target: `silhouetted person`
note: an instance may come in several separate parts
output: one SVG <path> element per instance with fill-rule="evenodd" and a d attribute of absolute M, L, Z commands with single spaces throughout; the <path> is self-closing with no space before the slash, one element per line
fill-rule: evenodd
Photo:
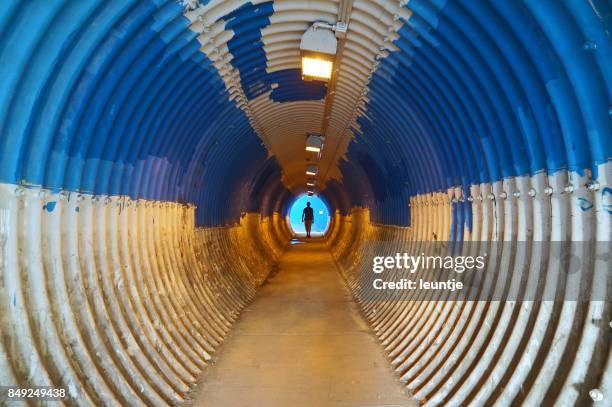
<path fill-rule="evenodd" d="M 304 208 L 302 216 L 302 221 L 304 222 L 307 235 L 306 237 L 310 238 L 311 227 L 314 221 L 314 212 L 313 210 L 310 206 L 310 202 L 307 202 L 307 204 L 306 208 Z"/>

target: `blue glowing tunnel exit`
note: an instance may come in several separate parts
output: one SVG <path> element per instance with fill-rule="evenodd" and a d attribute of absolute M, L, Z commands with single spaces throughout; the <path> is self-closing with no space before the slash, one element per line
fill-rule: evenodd
<path fill-rule="evenodd" d="M 299 234 L 305 234 L 305 228 L 301 218 L 303 209 L 306 207 L 307 202 L 310 202 L 314 212 L 314 222 L 312 226 L 311 233 L 313 235 L 321 235 L 325 233 L 329 225 L 330 220 L 328 207 L 323 200 L 315 195 L 313 196 L 302 194 L 296 200 L 291 207 L 289 214 L 289 223 L 294 233 Z"/>

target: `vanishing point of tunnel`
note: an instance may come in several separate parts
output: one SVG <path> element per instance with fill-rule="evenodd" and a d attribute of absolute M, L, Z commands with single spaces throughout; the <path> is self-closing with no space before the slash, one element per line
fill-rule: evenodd
<path fill-rule="evenodd" d="M 380 407 L 413 406 L 612 406 L 612 244 L 612 1 L 603 0 L 1 0 L 0 5 L 0 406 Z"/>

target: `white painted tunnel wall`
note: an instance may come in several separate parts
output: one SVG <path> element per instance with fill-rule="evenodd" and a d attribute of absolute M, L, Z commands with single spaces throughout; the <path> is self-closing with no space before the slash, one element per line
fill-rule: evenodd
<path fill-rule="evenodd" d="M 278 215 L 263 219 L 257 214 L 246 214 L 238 227 L 194 228 L 194 206 L 71 193 L 52 194 L 42 189 L 0 185 L 1 302 L 3 339 L 0 343 L 0 381 L 16 385 L 54 385 L 66 383 L 81 405 L 160 405 L 181 401 L 243 307 L 254 295 L 281 253 L 290 234 L 285 219 Z M 428 405 L 463 405 L 467 399 L 477 405 L 486 405 L 494 394 L 498 405 L 511 405 L 521 390 L 525 406 L 550 402 L 544 398 L 555 379 L 555 373 L 562 359 L 571 358 L 571 369 L 555 403 L 573 405 L 593 359 L 598 358 L 605 366 L 594 389 L 608 399 L 611 394 L 611 366 L 608 354 L 598 353 L 610 324 L 602 319 L 608 304 L 601 301 L 529 302 L 480 302 L 452 301 L 452 296 L 442 300 L 387 302 L 362 302 L 363 311 L 409 391 Z M 472 186 L 472 232 L 465 230 L 466 240 L 487 242 L 562 241 L 607 240 L 610 236 L 610 216 L 599 192 L 610 180 L 610 166 L 600 166 L 600 190 L 587 190 L 586 178 L 572 172 L 510 179 L 491 185 Z M 329 246 L 353 292 L 359 289 L 358 271 L 364 242 L 379 240 L 424 242 L 432 240 L 433 232 L 441 240 L 450 238 L 452 198 L 465 199 L 454 188 L 445 193 L 417 196 L 410 201 L 414 221 L 409 228 L 372 224 L 367 210 L 354 208 L 350 216 L 335 215 L 327 238 Z M 560 273 L 549 262 L 533 263 L 529 257 L 520 257 L 511 272 L 516 279 L 526 268 L 555 287 L 559 275 L 567 275 L 569 284 L 577 283 L 582 274 Z M 609 265 L 600 252 L 592 264 L 593 284 L 609 287 Z M 581 211 L 579 197 L 594 201 L 592 210 Z M 527 376 L 536 371 L 535 381 L 524 387 Z M 514 367 L 512 357 L 521 351 L 520 362 Z M 568 345 L 576 346 L 577 353 L 565 353 Z M 501 377 L 511 371 L 505 383 L 500 384 Z M 536 357 L 543 352 L 545 358 L 536 364 Z M 502 256 L 500 271 L 509 259 Z M 412 247 L 418 252 L 428 247 Z"/>
<path fill-rule="evenodd" d="M 573 249 L 581 251 L 581 242 L 608 242 L 611 237 L 609 202 L 602 202 L 601 188 L 609 185 L 612 167 L 606 164 L 599 167 L 599 190 L 589 190 L 588 177 L 575 173 L 559 172 L 549 177 L 544 174 L 528 177 L 511 178 L 498 183 L 471 186 L 471 197 L 462 197 L 459 190 L 417 196 L 411 199 L 412 226 L 406 228 L 373 224 L 366 209 L 355 208 L 350 216 L 336 215 L 329 237 L 328 244 L 347 282 L 384 347 L 395 369 L 410 392 L 425 405 L 512 405 L 521 392 L 523 405 L 575 405 L 588 375 L 595 378 L 596 387 L 586 389 L 595 402 L 601 396 L 603 405 L 612 398 L 612 359 L 606 349 L 612 323 L 603 317 L 609 314 L 610 303 L 602 301 L 602 293 L 610 290 L 609 246 L 593 245 L 600 252 L 580 254 L 594 258 L 588 269 L 575 273 L 568 262 L 554 263 L 546 252 L 538 256 L 517 256 L 513 268 L 509 267 L 509 254 L 502 254 L 499 264 L 486 268 L 487 276 L 500 272 L 514 282 L 527 272 L 531 278 L 543 278 L 547 287 L 555 288 L 565 280 L 568 286 L 577 285 L 589 275 L 592 279 L 590 296 L 581 302 L 565 293 L 562 301 L 455 301 L 453 295 L 440 297 L 435 294 L 419 299 L 406 293 L 402 301 L 375 301 L 376 295 L 361 297 L 360 267 L 365 258 L 364 244 L 374 241 L 408 241 L 411 253 L 429 253 L 425 242 L 434 240 L 449 241 L 451 226 L 451 203 L 453 199 L 471 199 L 473 222 L 471 231 L 464 230 L 465 241 L 482 242 L 488 246 L 498 241 L 509 242 L 505 248 L 516 248 L 524 242 L 572 242 Z M 571 367 L 565 383 L 554 383 L 561 361 L 569 359 Z M 544 399 L 551 386 L 561 387 L 555 400 Z M 582 210 L 580 198 L 587 198 L 594 206 L 588 210 Z M 588 371 L 595 359 L 604 371 Z M 535 380 L 526 383 L 529 374 L 535 374 Z M 518 353 L 521 357 L 518 363 L 512 361 Z M 576 348 L 575 352 L 567 351 L 568 345 Z"/>
<path fill-rule="evenodd" d="M 45 190 L 0 184 L 0 307 L 3 311 L 0 323 L 0 384 L 19 386 L 66 386 L 77 405 L 165 405 L 181 401 L 244 306 L 251 300 L 284 249 L 289 233 L 284 221 L 277 213 L 271 218 L 261 219 L 259 214 L 245 214 L 240 225 L 214 228 L 194 228 L 194 207 L 175 203 L 137 200 L 121 197 L 101 197 L 72 193 L 52 194 Z"/>

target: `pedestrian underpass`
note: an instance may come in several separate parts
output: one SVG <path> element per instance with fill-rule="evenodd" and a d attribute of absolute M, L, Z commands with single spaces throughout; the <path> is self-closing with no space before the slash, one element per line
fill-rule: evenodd
<path fill-rule="evenodd" d="M 81 406 L 201 405 L 205 406 L 546 405 L 609 405 L 612 398 L 610 287 L 612 96 L 612 6 L 605 0 L 512 1 L 426 0 L 207 1 L 143 0 L 34 1 L 4 0 L 0 5 L 0 397 L 7 405 L 60 403 Z M 447 252 L 492 256 L 479 278 L 464 273 L 473 297 L 447 291 L 384 293 L 373 290 L 364 274 L 373 256 L 401 252 L 431 255 Z M 303 193 L 323 199 L 331 215 L 325 236 L 308 240 L 294 234 L 288 218 L 291 204 Z M 42 388 L 65 390 L 61 399 L 8 397 L 10 390 Z"/>

